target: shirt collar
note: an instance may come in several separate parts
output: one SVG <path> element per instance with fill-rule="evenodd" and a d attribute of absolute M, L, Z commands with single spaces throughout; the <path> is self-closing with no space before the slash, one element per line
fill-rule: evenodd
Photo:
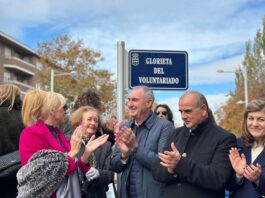
<path fill-rule="evenodd" d="M 150 110 L 143 122 L 142 124 L 138 125 L 135 120 L 136 119 L 131 120 L 130 125 L 129 123 L 130 127 L 136 126 L 141 127 L 141 126 L 145 126 L 149 129 L 151 128 L 154 123 L 154 119 L 157 117 L 155 113 L 151 110 Z"/>

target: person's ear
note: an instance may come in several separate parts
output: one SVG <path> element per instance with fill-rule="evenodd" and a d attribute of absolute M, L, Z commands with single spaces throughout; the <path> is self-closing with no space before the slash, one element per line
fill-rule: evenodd
<path fill-rule="evenodd" d="M 203 113 L 203 115 L 206 115 L 208 111 L 207 107 L 204 103 L 201 107 L 201 109 Z"/>
<path fill-rule="evenodd" d="M 54 117 L 55 113 L 54 109 L 51 109 L 49 113 L 52 117 L 53 115 Z"/>
<path fill-rule="evenodd" d="M 148 108 L 152 108 L 153 102 L 152 100 L 148 100 L 147 102 L 147 106 Z"/>

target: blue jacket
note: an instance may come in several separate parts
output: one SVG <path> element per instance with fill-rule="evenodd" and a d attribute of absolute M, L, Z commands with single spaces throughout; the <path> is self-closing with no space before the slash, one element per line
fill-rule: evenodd
<path fill-rule="evenodd" d="M 164 189 L 165 184 L 155 181 L 152 175 L 150 170 L 153 165 L 158 159 L 158 153 L 163 151 L 168 138 L 172 135 L 175 129 L 173 124 L 156 116 L 151 110 L 144 122 L 140 125 L 138 131 L 136 135 L 140 133 L 144 134 L 140 143 L 136 152 L 131 154 L 126 164 L 123 164 L 120 157 L 121 153 L 117 147 L 115 148 L 114 153 L 111 160 L 111 165 L 113 170 L 118 173 L 122 172 L 121 177 L 121 183 L 120 198 L 127 198 L 127 188 L 131 187 L 128 183 L 128 179 L 132 169 L 133 160 L 137 160 L 136 167 L 139 171 L 135 172 L 136 184 L 136 190 L 137 198 L 159 198 Z M 130 127 L 134 132 L 135 125 L 135 121 L 131 120 L 124 125 Z"/>
<path fill-rule="evenodd" d="M 230 182 L 228 187 L 230 191 L 230 197 L 233 198 L 261 198 L 263 194 L 264 196 L 265 194 L 265 151 L 263 150 L 254 161 L 253 164 L 259 163 L 262 167 L 262 173 L 260 177 L 260 181 L 258 186 L 246 179 L 244 179 L 240 182 L 237 182 L 234 175 Z M 247 164 L 251 164 L 251 148 L 247 148 L 243 146 L 242 138 L 238 138 L 240 139 L 237 139 L 237 148 L 239 149 L 240 153 L 244 153 L 246 157 L 247 163 Z"/>

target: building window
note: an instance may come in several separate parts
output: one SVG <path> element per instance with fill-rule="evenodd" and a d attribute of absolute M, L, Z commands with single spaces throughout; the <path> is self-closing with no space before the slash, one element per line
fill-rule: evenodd
<path fill-rule="evenodd" d="M 4 81 L 6 82 L 11 80 L 11 76 L 10 72 L 6 71 L 4 71 Z"/>
<path fill-rule="evenodd" d="M 12 52 L 11 54 L 11 49 L 7 47 L 5 47 L 5 57 L 9 58 L 10 56 L 11 58 Z"/>

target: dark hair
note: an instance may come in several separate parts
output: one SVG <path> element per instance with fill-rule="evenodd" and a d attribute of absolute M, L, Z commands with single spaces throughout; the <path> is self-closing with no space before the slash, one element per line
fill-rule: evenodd
<path fill-rule="evenodd" d="M 80 107 L 83 106 L 87 106 L 87 105 L 91 106 L 100 111 L 101 111 L 102 107 L 102 105 L 101 100 L 99 96 L 96 92 L 86 88 L 82 90 L 82 91 L 78 96 L 75 102 L 74 106 L 74 110 L 76 110 Z"/>
<path fill-rule="evenodd" d="M 167 110 L 167 114 L 168 120 L 174 124 L 173 115 L 172 111 L 171 110 L 168 105 L 164 104 L 160 104 L 156 106 L 154 110 L 155 113 L 159 107 L 165 108 Z"/>
<path fill-rule="evenodd" d="M 250 133 L 248 130 L 247 125 L 247 118 L 249 113 L 254 112 L 260 112 L 265 113 L 265 99 L 263 98 L 259 98 L 261 99 L 256 99 L 249 102 L 244 113 L 244 116 L 242 126 L 242 135 L 243 145 L 246 147 L 252 147 L 254 143 L 254 138 Z M 265 145 L 265 138 L 263 141 L 263 145 Z"/>

